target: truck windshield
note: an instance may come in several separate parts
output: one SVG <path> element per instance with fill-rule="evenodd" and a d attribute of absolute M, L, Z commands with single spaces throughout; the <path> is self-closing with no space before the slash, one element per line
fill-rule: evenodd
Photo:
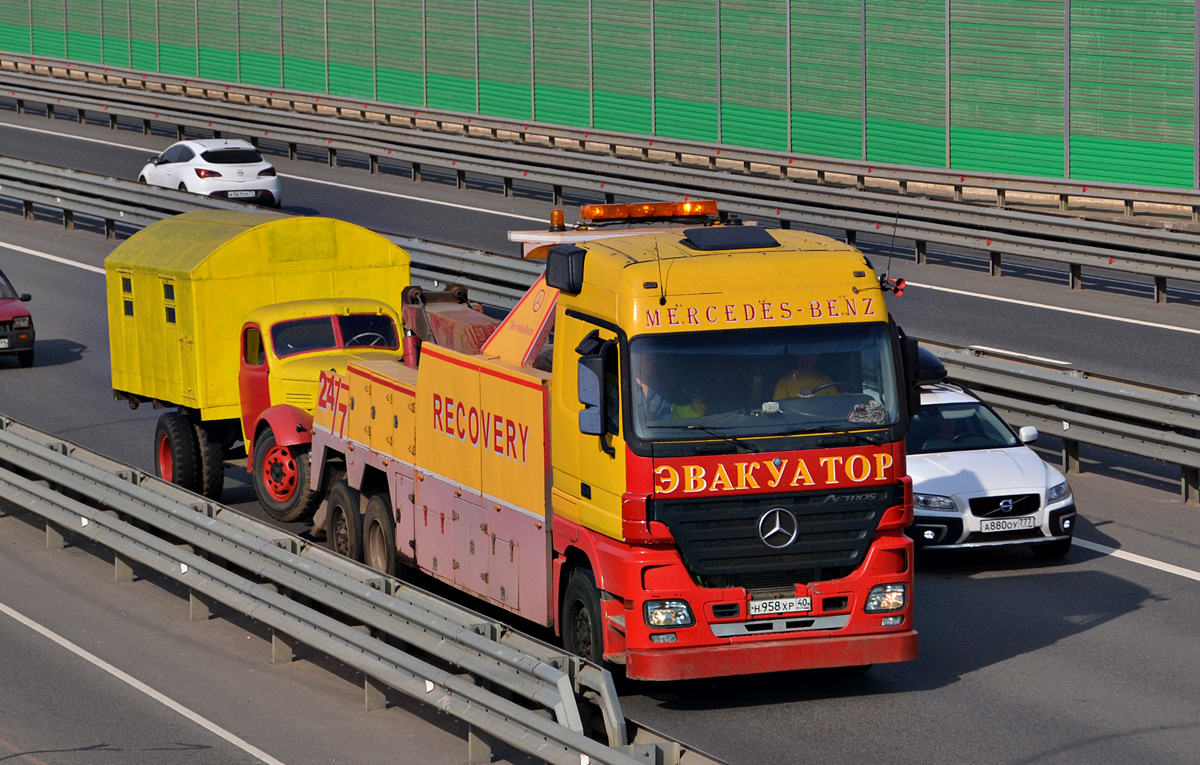
<path fill-rule="evenodd" d="M 873 323 L 835 326 L 809 326 L 644 336 L 631 340 L 631 411 L 635 435 L 644 440 L 710 439 L 714 437 L 754 437 L 880 429 L 900 422 L 900 398 L 888 325 Z"/>
<path fill-rule="evenodd" d="M 314 317 L 280 322 L 271 328 L 272 344 L 276 355 L 281 358 L 301 353 L 334 350 L 340 347 L 373 347 L 392 350 L 399 348 L 398 335 L 394 322 L 390 316 L 374 314 L 353 314 L 347 315 Z M 338 333 L 334 328 L 335 317 L 338 324 Z M 337 342 L 340 333 L 341 345 Z"/>

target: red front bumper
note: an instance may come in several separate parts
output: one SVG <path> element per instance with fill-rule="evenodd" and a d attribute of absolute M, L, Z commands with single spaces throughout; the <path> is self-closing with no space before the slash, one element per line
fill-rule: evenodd
<path fill-rule="evenodd" d="M 626 673 L 629 678 L 640 680 L 674 680 L 820 668 L 857 666 L 908 661 L 918 658 L 917 631 L 869 635 L 760 641 L 675 649 L 660 647 L 650 650 L 629 650 L 626 654 Z"/>

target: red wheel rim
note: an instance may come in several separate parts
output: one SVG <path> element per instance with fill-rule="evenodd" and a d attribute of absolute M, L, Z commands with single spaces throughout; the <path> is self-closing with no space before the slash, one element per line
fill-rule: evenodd
<path fill-rule="evenodd" d="M 164 433 L 159 440 L 158 449 L 158 462 L 159 474 L 162 479 L 168 482 L 173 482 L 173 459 L 168 436 Z"/>
<path fill-rule="evenodd" d="M 295 458 L 288 447 L 273 445 L 268 450 L 261 467 L 261 473 L 265 490 L 274 501 L 281 502 L 287 502 L 296 492 L 298 480 L 298 469 Z"/>

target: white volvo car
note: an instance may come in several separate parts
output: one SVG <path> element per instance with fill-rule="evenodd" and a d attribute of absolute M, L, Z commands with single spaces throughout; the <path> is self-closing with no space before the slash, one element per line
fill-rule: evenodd
<path fill-rule="evenodd" d="M 1038 558 L 1059 558 L 1067 555 L 1073 540 L 1076 511 L 1071 489 L 1065 477 L 1025 445 L 1039 437 L 1036 428 L 1027 425 L 1016 432 L 993 411 L 965 389 L 946 383 L 923 385 L 920 412 L 913 418 L 906 443 L 908 471 L 913 480 L 915 521 L 908 531 L 918 549 L 972 548 L 1029 545 Z"/>
<path fill-rule="evenodd" d="M 206 196 L 254 203 L 278 208 L 281 204 L 280 182 L 275 169 L 251 143 L 239 139 L 198 139 L 180 141 L 170 146 L 161 154 L 150 158 L 139 173 L 139 181 L 153 185 L 176 189 Z"/>

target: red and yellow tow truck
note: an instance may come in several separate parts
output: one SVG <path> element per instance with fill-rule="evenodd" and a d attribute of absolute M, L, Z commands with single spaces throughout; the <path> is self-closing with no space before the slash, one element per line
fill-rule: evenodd
<path fill-rule="evenodd" d="M 531 257 L 546 257 L 547 270 L 505 319 L 491 322 L 459 303 L 417 299 L 403 307 L 403 324 L 423 342 L 403 360 L 350 361 L 347 374 L 321 372 L 312 446 L 313 488 L 326 496 L 322 515 L 335 549 L 387 572 L 404 563 L 559 633 L 565 647 L 591 660 L 623 665 L 631 678 L 664 680 L 823 667 L 861 667 L 916 658 L 918 637 L 912 622 L 913 547 L 903 530 L 912 520 L 911 482 L 905 475 L 904 437 L 914 402 L 917 346 L 890 320 L 884 294 L 892 283 L 878 276 L 862 253 L 836 240 L 798 231 L 732 224 L 709 202 L 584 206 L 581 224 L 567 228 L 557 210 L 549 230 L 512 233 Z"/>

